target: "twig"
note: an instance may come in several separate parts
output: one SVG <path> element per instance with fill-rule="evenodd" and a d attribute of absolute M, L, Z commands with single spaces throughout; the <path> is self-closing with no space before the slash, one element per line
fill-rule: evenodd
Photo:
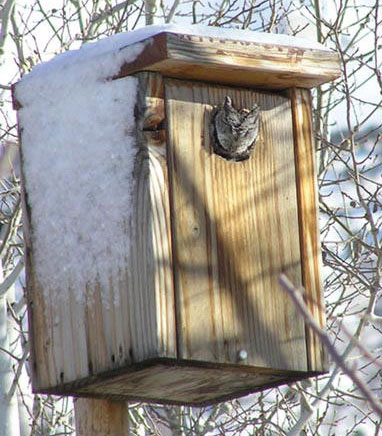
<path fill-rule="evenodd" d="M 17 369 L 15 375 L 14 379 L 10 388 L 10 389 L 7 394 L 7 398 L 10 400 L 13 396 L 15 393 L 23 367 L 29 355 L 29 344 L 28 342 L 25 346 L 24 352 L 22 356 L 19 360 Z"/>
<path fill-rule="evenodd" d="M 0 11 L 0 20 L 1 24 L 0 35 L 0 55 L 2 55 L 4 50 L 5 41 L 8 33 L 8 28 L 9 22 L 15 2 L 15 0 L 8 0 L 4 5 Z"/>
<path fill-rule="evenodd" d="M 21 272 L 24 267 L 24 259 L 25 258 L 21 257 L 18 262 L 16 266 L 12 271 L 0 285 L 0 297 L 1 297 L 7 293 L 7 292 L 12 286 L 18 278 Z"/>
<path fill-rule="evenodd" d="M 176 11 L 181 1 L 182 0 L 174 0 L 174 2 L 167 17 L 166 18 L 165 22 L 168 23 L 170 23 L 172 21 Z"/>

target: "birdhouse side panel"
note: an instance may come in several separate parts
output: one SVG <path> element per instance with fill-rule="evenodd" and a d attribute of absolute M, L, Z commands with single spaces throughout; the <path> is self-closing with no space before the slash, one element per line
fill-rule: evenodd
<path fill-rule="evenodd" d="M 129 77 L 114 81 L 94 83 L 83 89 L 69 92 L 63 84 L 53 99 L 47 101 L 45 111 L 40 105 L 20 95 L 21 107 L 18 114 L 21 130 L 26 219 L 28 223 L 28 265 L 27 278 L 28 300 L 33 336 L 34 387 L 36 391 L 64 384 L 128 365 L 141 360 L 174 353 L 173 302 L 171 264 L 167 262 L 169 242 L 159 251 L 158 238 L 168 239 L 168 202 L 163 201 L 166 177 L 162 170 L 164 156 L 158 155 L 154 164 L 150 165 L 149 145 L 138 142 L 136 113 L 138 89 L 138 78 Z M 155 182 L 151 176 L 151 168 L 155 168 Z"/>

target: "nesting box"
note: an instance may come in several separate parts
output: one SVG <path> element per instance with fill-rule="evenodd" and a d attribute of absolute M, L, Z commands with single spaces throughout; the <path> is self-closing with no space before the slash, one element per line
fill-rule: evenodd
<path fill-rule="evenodd" d="M 308 309 L 321 326 L 325 324 L 320 281 L 320 255 L 310 89 L 339 76 L 338 56 L 320 46 L 289 37 L 240 32 L 223 33 L 218 29 L 165 26 L 118 36 L 64 55 L 38 68 L 16 85 L 14 92 L 21 134 L 27 268 L 27 294 L 30 326 L 33 388 L 35 392 L 180 404 L 204 405 L 322 373 L 326 370 L 325 350 L 277 282 L 282 271 L 298 286 L 305 286 Z"/>

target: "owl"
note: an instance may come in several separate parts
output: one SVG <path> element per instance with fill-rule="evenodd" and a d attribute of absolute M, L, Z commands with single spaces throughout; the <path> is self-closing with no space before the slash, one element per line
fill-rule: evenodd
<path fill-rule="evenodd" d="M 240 161 L 248 159 L 251 151 L 255 145 L 258 135 L 260 117 L 260 113 L 258 105 L 254 104 L 251 110 L 245 109 L 237 110 L 233 107 L 231 98 L 226 95 L 224 104 L 217 107 L 213 110 L 212 115 L 211 133 L 214 152 L 228 160 Z"/>

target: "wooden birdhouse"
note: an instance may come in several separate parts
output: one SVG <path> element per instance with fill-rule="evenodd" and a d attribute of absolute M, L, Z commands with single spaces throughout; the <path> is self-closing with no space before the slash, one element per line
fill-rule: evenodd
<path fill-rule="evenodd" d="M 145 29 L 113 37 L 60 56 L 40 66 L 15 85 L 14 97 L 18 112 L 22 150 L 28 302 L 34 391 L 55 394 L 110 398 L 164 403 L 204 405 L 326 372 L 325 351 L 285 293 L 281 290 L 277 280 L 282 271 L 298 286 L 304 286 L 311 314 L 323 327 L 325 323 L 320 280 L 320 255 L 310 89 L 337 78 L 340 74 L 338 56 L 322 46 L 291 37 L 197 27 L 181 28 L 172 25 Z"/>

